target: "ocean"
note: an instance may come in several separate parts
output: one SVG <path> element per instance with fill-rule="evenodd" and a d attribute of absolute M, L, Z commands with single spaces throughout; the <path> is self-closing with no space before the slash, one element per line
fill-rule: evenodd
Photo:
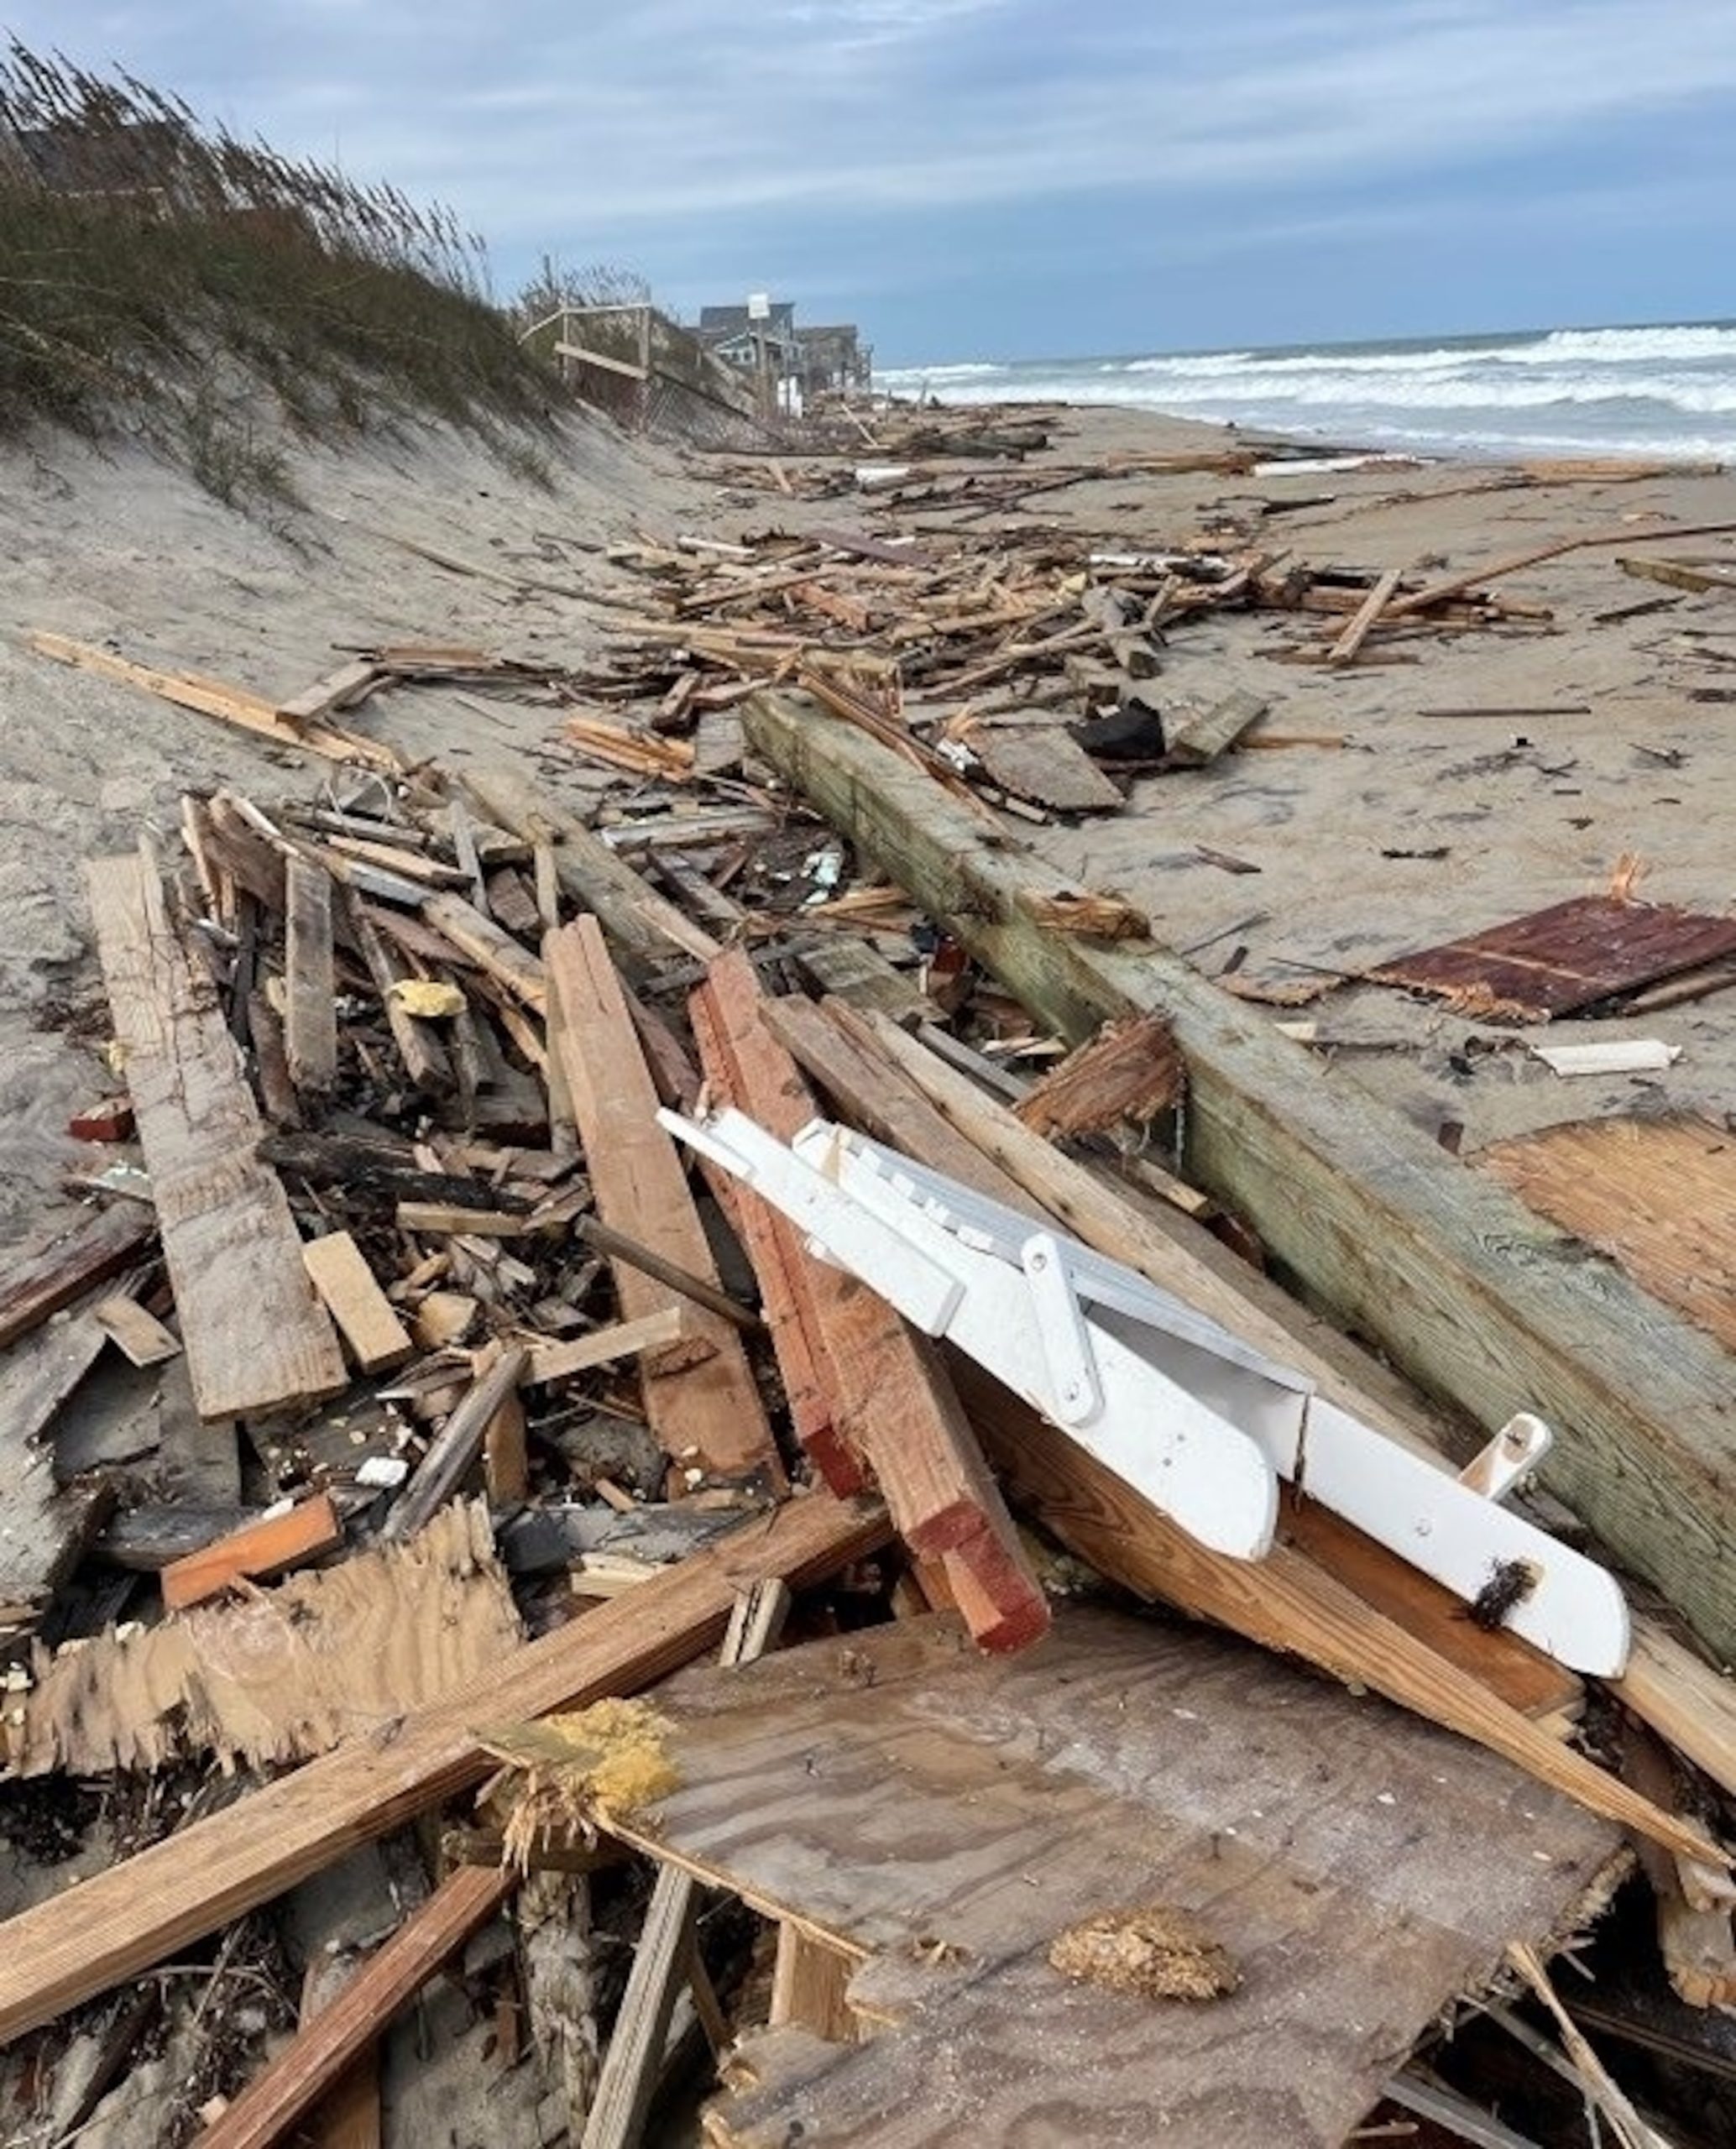
<path fill-rule="evenodd" d="M 1057 400 L 1138 407 L 1338 445 L 1442 454 L 1634 454 L 1684 459 L 1736 459 L 1736 323 L 1540 330 L 1497 335 L 1013 363 L 966 362 L 903 368 L 876 374 L 876 386 L 905 396 L 930 392 L 945 403 Z"/>

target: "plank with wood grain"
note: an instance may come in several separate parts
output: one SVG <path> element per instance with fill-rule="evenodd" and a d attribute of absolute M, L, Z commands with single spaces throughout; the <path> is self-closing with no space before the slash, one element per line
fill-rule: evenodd
<path fill-rule="evenodd" d="M 879 1503 L 844 1505 L 818 1492 L 751 1521 L 609 1603 L 503 1659 L 440 1702 L 405 1716 L 384 1735 L 363 1735 L 0 1925 L 0 2045 L 10 2041 L 266 1902 L 361 1843 L 377 1839 L 481 1780 L 494 1765 L 477 1739 L 478 1724 L 527 1718 L 641 1688 L 719 1641 L 738 1592 L 763 1576 L 780 1576 L 795 1590 L 824 1578 L 885 1545 L 890 1529 Z"/>
<path fill-rule="evenodd" d="M 697 1665 L 661 1690 L 668 1753 L 682 1781 L 632 1839 L 833 1952 L 847 2016 L 873 2035 L 812 2052 L 813 2067 L 787 2075 L 783 2033 L 746 2037 L 726 2065 L 727 2093 L 708 2114 L 714 2143 L 855 2142 L 921 2149 L 947 2142 L 1044 2142 L 1102 2149 L 1153 2139 L 1194 2149 L 1336 2149 L 1437 2009 L 1490 1979 L 1511 1936 L 1551 1937 L 1618 1855 L 1618 1835 L 1495 1759 L 1221 1635 L 1093 1608 L 1062 1608 L 1045 1642 L 1012 1658 L 978 1656 L 950 1619 L 918 1619 L 798 1648 L 729 1675 Z M 1046 1960 L 1054 1937 L 1084 1918 L 1155 1903 L 1190 1911 L 1235 1958 L 1242 1982 L 1226 1999 L 1183 2005 L 1073 1981 Z"/>
<path fill-rule="evenodd" d="M 287 1002 L 285 1030 L 288 1067 L 295 1090 L 305 1097 L 325 1099 L 335 1086 L 337 1074 L 336 991 L 332 934 L 332 881 L 319 863 L 296 851 L 286 865 L 285 989 Z"/>
<path fill-rule="evenodd" d="M 263 1128 L 219 1007 L 170 923 L 157 871 L 147 857 L 132 854 L 88 861 L 87 884 L 112 1023 L 125 1065 L 197 1407 L 206 1420 L 267 1412 L 338 1393 L 347 1380 L 336 1334 L 307 1278 L 295 1224 L 277 1175 L 254 1154 Z"/>
<path fill-rule="evenodd" d="M 141 1260 L 156 1232 L 155 1219 L 149 1205 L 123 1200 L 112 1207 L 88 1211 L 70 1229 L 39 1250 L 13 1259 L 0 1292 L 0 1350 L 7 1347 L 65 1306 Z"/>
<path fill-rule="evenodd" d="M 714 1289 L 718 1273 L 677 1152 L 656 1118 L 658 1101 L 596 918 L 587 916 L 546 936 L 544 944 L 550 973 L 556 979 L 558 1020 L 550 1038 L 565 1074 L 599 1217 Z M 705 1307 L 688 1305 L 687 1320 L 694 1339 L 710 1346 L 706 1357 L 688 1366 L 646 1373 L 642 1391 L 651 1430 L 676 1470 L 729 1478 L 761 1473 L 773 1486 L 783 1483 L 782 1467 L 737 1328 Z M 679 1294 L 620 1258 L 612 1263 L 622 1317 L 636 1320 L 668 1306 Z"/>

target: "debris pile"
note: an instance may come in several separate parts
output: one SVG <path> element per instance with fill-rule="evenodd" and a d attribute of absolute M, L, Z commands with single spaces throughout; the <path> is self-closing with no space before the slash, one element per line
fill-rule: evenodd
<path fill-rule="evenodd" d="M 8 2138 L 46 2143 L 124 2120 L 126 2054 L 144 2037 L 200 2087 L 167 2125 L 211 2146 L 376 2138 L 400 2010 L 443 1974 L 459 2019 L 424 2064 L 487 2082 L 494 2140 L 630 2143 L 703 2060 L 712 2142 L 1012 2138 L 1065 2091 L 1069 2140 L 1124 2141 L 1128 2111 L 1161 2112 L 1177 2141 L 1333 2143 L 1425 2120 L 1446 2139 L 1524 2142 L 1472 2089 L 1524 2073 L 1635 2142 L 1660 2140 L 1585 2037 L 1694 2045 L 1693 2011 L 1735 2004 L 1736 1701 L 1656 1603 L 1611 1578 L 1624 1560 L 1717 1639 L 1722 1551 L 1696 1584 L 1598 1470 L 1620 1454 L 1673 1519 L 1718 1532 L 1681 1399 L 1707 1368 L 1618 1277 L 1589 1343 L 1571 1320 L 1572 1278 L 1521 1247 L 1496 1172 L 1592 1237 L 1614 1205 L 1584 1143 L 1470 1172 L 1433 1143 L 1367 1130 L 1304 1054 L 1156 946 L 1134 906 L 1059 876 L 1024 841 L 1044 817 L 1121 812 L 1130 779 L 1278 744 L 1248 695 L 1190 709 L 1158 690 L 1167 634 L 1226 604 L 1329 620 L 1282 655 L 1346 666 L 1440 628 L 1527 631 L 1541 615 L 1483 585 L 1309 569 L 1224 534 L 1114 557 L 1058 536 L 909 541 L 825 531 L 618 547 L 607 656 L 560 666 L 442 645 L 363 649 L 288 702 L 44 635 L 42 654 L 131 682 L 322 764 L 301 795 L 188 794 L 180 841 L 90 860 L 110 1087 L 76 1117 L 88 1214 L 0 1287 L 8 1834 L 61 1796 L 81 1885 L 18 1900 L 0 1972 Z M 1502 1018 L 1571 1015 L 1731 964 L 1736 930 L 1618 891 L 1393 961 L 1371 975 Z M 601 794 L 586 818 L 513 767 L 412 766 L 354 723 L 370 696 L 426 682 L 536 699 Z M 918 414 L 871 445 L 903 463 L 872 499 L 1025 499 L 1043 421 Z M 1559 1993 L 1544 1963 L 1620 1890 L 1618 1916 L 1653 1915 L 1665 1978 Z M 1310 1281 L 1330 1242 L 1331 1299 L 1461 1414 L 1445 1420 L 1263 1274 L 1265 1253 Z M 1644 1280 L 1692 1296 L 1665 1210 L 1673 1152 L 1663 1130 Z M 372 1925 L 336 1919 L 332 1874 L 358 1856 L 394 1880 Z M 1571 1425 L 1561 1482 L 1598 1539 L 1532 1485 L 1550 1440 L 1531 1402 Z"/>

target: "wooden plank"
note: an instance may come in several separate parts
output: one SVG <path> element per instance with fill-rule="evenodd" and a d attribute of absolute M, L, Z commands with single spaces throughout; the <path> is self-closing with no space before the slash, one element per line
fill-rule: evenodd
<path fill-rule="evenodd" d="M 858 1965 L 857 1958 L 814 1937 L 792 1920 L 778 1923 L 769 2014 L 771 2026 L 794 2024 L 832 2043 L 855 2042 L 859 2033 L 856 2019 L 848 2005 L 847 1989 Z"/>
<path fill-rule="evenodd" d="M 984 844 L 973 821 L 887 753 L 806 700 L 762 692 L 744 705 L 754 746 L 1055 1029 L 1076 1040 L 1108 1017 L 1156 1010 L 1169 1017 L 1190 1069 L 1185 1174 L 1250 1223 L 1271 1251 L 1347 1328 L 1375 1340 L 1397 1367 L 1487 1427 L 1534 1409 L 1560 1430 L 1542 1476 L 1629 1566 L 1660 1588 L 1721 1658 L 1736 1657 L 1736 1432 L 1723 1404 L 1728 1362 L 1704 1338 L 1614 1274 L 1576 1259 L 1561 1237 L 1390 1110 L 1329 1073 L 1169 952 L 1148 944 L 1102 947 L 1033 929 L 1018 900 L 1025 889 L 1061 890 L 1064 876 L 1009 840 Z"/>
<path fill-rule="evenodd" d="M 348 896 L 350 922 L 357 945 L 385 1009 L 388 1024 L 410 1083 L 430 1096 L 450 1095 L 456 1084 L 449 1054 L 441 1033 L 432 1022 L 410 1015 L 393 994 L 392 986 L 416 975 L 392 947 L 389 947 L 373 912 L 352 896 Z"/>
<path fill-rule="evenodd" d="M 1370 588 L 1367 594 L 1327 651 L 1326 663 L 1336 667 L 1353 663 L 1366 640 L 1396 593 L 1402 577 L 1402 569 L 1392 568 L 1383 573 Z"/>
<path fill-rule="evenodd" d="M 326 2091 L 334 2086 L 395 2014 L 468 1937 L 507 1902 L 519 1884 L 515 1872 L 465 1864 L 458 1868 L 369 1959 L 332 2000 L 301 2029 L 285 2049 L 198 2136 L 198 2149 L 270 2149 Z"/>
<path fill-rule="evenodd" d="M 412 1355 L 415 1346 L 349 1231 L 336 1231 L 303 1244 L 303 1263 L 323 1304 L 335 1323 L 358 1372 L 366 1374 L 378 1373 L 403 1362 Z"/>
<path fill-rule="evenodd" d="M 0 1349 L 4 1349 L 56 1312 L 141 1259 L 155 1235 L 156 1220 L 149 1205 L 123 1200 L 108 1208 L 90 1210 L 70 1230 L 39 1251 L 13 1258 L 0 1292 Z"/>
<path fill-rule="evenodd" d="M 1566 1122 L 1483 1148 L 1474 1159 L 1542 1216 L 1617 1262 L 1638 1284 L 1676 1308 L 1729 1351 L 1736 1351 L 1736 1140 L 1721 1126 L 1692 1115 L 1667 1119 L 1609 1118 Z"/>
<path fill-rule="evenodd" d="M 545 944 L 557 990 L 558 1024 L 550 1038 L 566 1076 L 599 1216 L 715 1289 L 717 1273 L 674 1143 L 656 1123 L 657 1099 L 596 918 L 584 917 L 547 936 Z M 712 1346 L 703 1362 L 643 1381 L 646 1409 L 652 1432 L 677 1469 L 727 1478 L 761 1472 L 774 1486 L 784 1482 L 782 1466 L 737 1330 L 709 1309 L 694 1306 L 688 1314 L 694 1338 Z M 637 1320 L 668 1306 L 674 1296 L 668 1287 L 618 1258 L 612 1263 L 621 1315 Z"/>
<path fill-rule="evenodd" d="M 481 771 L 466 770 L 462 781 L 488 818 L 531 841 L 549 844 L 555 873 L 566 895 L 581 909 L 594 912 L 629 968 L 643 971 L 676 951 L 704 962 L 719 952 L 719 944 L 644 882 L 596 834 L 514 769 L 496 767 Z"/>
<path fill-rule="evenodd" d="M 392 1508 L 380 1530 L 380 1542 L 401 1542 L 416 1535 L 458 1491 L 481 1451 L 489 1428 L 505 1403 L 514 1395 L 528 1361 L 528 1352 L 523 1345 L 505 1348 L 483 1371 L 434 1438 L 410 1482 Z"/>
<path fill-rule="evenodd" d="M 99 1775 L 118 1770 L 143 1773 L 183 1760 L 266 1770 L 328 1754 L 344 1740 L 384 1734 L 407 1712 L 424 1707 L 511 1655 L 523 1638 L 508 1580 L 495 1554 L 485 1508 L 452 1505 L 410 1545 L 364 1549 L 332 1566 L 305 1569 L 282 1582 L 89 1639 L 36 1665 L 34 1688 L 17 1701 L 3 1730 L 9 1758 L 19 1775 Z"/>
<path fill-rule="evenodd" d="M 677 1867 L 660 1869 L 582 2136 L 581 2149 L 638 2149 L 657 2085 L 676 1999 L 694 1951 L 698 1890 L 692 1878 Z M 782 1582 L 772 1581 L 736 1602 L 719 1660 L 727 1668 L 755 1661 L 776 1645 L 790 1608 L 790 1592 Z"/>
<path fill-rule="evenodd" d="M 161 672 L 103 650 L 49 632 L 35 632 L 28 637 L 28 646 L 35 652 L 56 661 L 145 690 L 181 708 L 213 718 L 233 727 L 260 735 L 292 750 L 305 749 L 337 761 L 358 763 L 391 773 L 401 772 L 397 756 L 375 742 L 316 721 L 299 728 L 284 719 L 268 699 L 248 691 L 191 676 Z"/>
<path fill-rule="evenodd" d="M 179 1339 L 133 1298 L 121 1293 L 103 1298 L 92 1305 L 91 1316 L 134 1366 L 142 1367 L 159 1363 L 180 1354 L 181 1347 Z"/>
<path fill-rule="evenodd" d="M 933 1346 L 874 1294 L 841 1272 L 814 1260 L 792 1231 L 779 1246 L 771 1281 L 795 1280 L 798 1320 L 837 1438 L 849 1458 L 864 1456 L 885 1495 L 898 1535 L 920 1558 L 954 1555 L 975 1584 L 962 1608 L 980 1645 L 1000 1649 L 1022 1647 L 1047 1629 L 1048 1603 L 1019 1548 L 1016 1532 Z M 813 1101 L 792 1060 L 760 1019 L 765 1004 L 749 957 L 734 949 L 716 959 L 694 1001 L 709 1084 L 780 1138 L 787 1140 L 814 1115 Z M 744 1190 L 740 1205 L 745 1214 L 756 1198 Z"/>
<path fill-rule="evenodd" d="M 818 1492 L 751 1523 L 655 1576 L 634 1592 L 494 1662 L 437 1703 L 404 1716 L 390 1738 L 361 1737 L 0 1925 L 0 2044 L 4 2044 L 257 1907 L 363 1843 L 377 1839 L 480 1781 L 494 1764 L 475 1739 L 477 1721 L 528 1718 L 641 1687 L 719 1640 L 737 1592 L 762 1576 L 779 1576 L 797 1590 L 884 1546 L 889 1529 L 878 1504 L 846 1506 Z"/>
<path fill-rule="evenodd" d="M 537 1013 L 543 1013 L 546 1004 L 542 963 L 510 934 L 462 897 L 447 891 L 426 896 L 421 904 L 421 915 L 447 941 Z"/>
<path fill-rule="evenodd" d="M 1039 724 L 980 719 L 965 729 L 963 740 L 980 761 L 988 779 L 1001 790 L 1059 813 L 1120 813 L 1126 805 L 1125 796 L 1073 739 L 1064 724 L 1052 719 Z"/>
<path fill-rule="evenodd" d="M 27 1335 L 0 1358 L 0 1640 L 30 1633 L 111 1514 L 116 1501 L 115 1484 L 105 1476 L 62 1488 L 57 1481 L 54 1446 L 46 1435 L 56 1413 L 93 1366 L 107 1342 L 104 1331 L 86 1312 L 76 1311 Z"/>
<path fill-rule="evenodd" d="M 217 1593 L 236 1580 L 267 1578 L 342 1545 L 345 1534 L 329 1493 L 322 1492 L 279 1514 L 260 1520 L 163 1568 L 159 1577 L 164 1603 L 169 1610 L 184 1609 Z"/>
<path fill-rule="evenodd" d="M 1265 714 L 1270 705 L 1265 698 L 1244 690 L 1235 690 L 1196 711 L 1185 711 L 1165 720 L 1165 766 L 1174 768 L 1194 768 L 1207 765 L 1238 740 Z"/>
<path fill-rule="evenodd" d="M 337 1073 L 337 1034 L 330 876 L 318 864 L 297 853 L 290 855 L 286 870 L 285 986 L 287 998 L 285 1042 L 290 1075 L 298 1092 L 317 1098 L 327 1096 L 335 1086 Z"/>
<path fill-rule="evenodd" d="M 1665 1740 L 1729 1794 L 1736 1797 L 1736 1681 L 1706 1664 L 1653 1620 L 1636 1617 L 1634 1644 L 1624 1676 L 1612 1684 L 1612 1691 Z"/>
<path fill-rule="evenodd" d="M 1062 1541 L 1122 1586 L 1222 1624 L 1267 1647 L 1295 1655 L 1481 1744 L 1596 1812 L 1676 1851 L 1724 1869 L 1729 1861 L 1699 1827 L 1655 1807 L 1526 1717 L 1295 1551 L 1279 1545 L 1259 1562 L 1240 1562 L 1209 1551 L 1085 1452 L 995 1384 L 954 1359 L 954 1378 L 1001 1473 Z"/>
<path fill-rule="evenodd" d="M 264 1412 L 337 1393 L 347 1381 L 336 1335 L 306 1277 L 295 1224 L 278 1178 L 254 1153 L 263 1129 L 219 1009 L 170 924 L 154 865 L 138 855 L 93 859 L 86 872 L 113 1026 L 124 1059 L 197 1406 L 207 1420 Z"/>
<path fill-rule="evenodd" d="M 692 1339 L 687 1304 L 677 1300 L 639 1320 L 617 1323 L 599 1331 L 566 1342 L 531 1344 L 522 1381 L 527 1386 L 547 1385 L 602 1365 L 643 1352 L 652 1352 L 683 1343 Z"/>
<path fill-rule="evenodd" d="M 921 989 L 912 974 L 894 966 L 870 940 L 850 934 L 829 934 L 798 951 L 793 958 L 797 970 L 808 984 L 821 993 L 833 995 L 862 1008 L 871 1008 L 903 1023 L 933 1022 L 939 1012 Z"/>
<path fill-rule="evenodd" d="M 388 677 L 371 658 L 356 658 L 325 674 L 301 692 L 276 704 L 276 714 L 297 730 L 362 701 L 373 688 Z"/>
<path fill-rule="evenodd" d="M 635 1840 L 853 1960 L 850 2005 L 878 2034 L 813 2054 L 805 2082 L 782 2077 L 782 2032 L 743 2042 L 711 2138 L 750 2143 L 1057 2143 L 1102 2149 L 1153 2139 L 1194 2149 L 1336 2149 L 1437 2010 L 1488 1981 L 1515 1934 L 1545 1941 L 1566 1926 L 1618 1849 L 1615 1835 L 1493 1759 L 1218 1635 L 1066 1608 L 1043 1644 L 1010 1660 L 975 1656 L 949 1620 L 916 1620 L 853 1635 L 848 1662 L 832 1642 L 799 1647 L 730 1675 L 695 1666 L 658 1696 L 680 1784 Z M 1183 2006 L 1065 1978 L 1046 1960 L 1054 1937 L 1083 1919 L 1150 1905 L 1189 1911 L 1234 1958 L 1242 1982 L 1228 1997 Z"/>

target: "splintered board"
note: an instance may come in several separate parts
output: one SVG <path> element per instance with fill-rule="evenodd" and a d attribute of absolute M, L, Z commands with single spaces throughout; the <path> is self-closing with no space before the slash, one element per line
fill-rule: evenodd
<path fill-rule="evenodd" d="M 338 1393 L 347 1379 L 336 1333 L 305 1272 L 297 1229 L 276 1174 L 254 1155 L 263 1127 L 216 997 L 197 975 L 167 916 L 158 874 L 146 857 L 130 855 L 89 860 L 86 881 L 112 1019 L 134 1108 L 198 1410 L 207 1420 L 269 1411 Z"/>
<path fill-rule="evenodd" d="M 1575 898 L 1442 945 L 1394 959 L 1368 971 L 1372 981 L 1418 990 L 1445 998 L 1460 1012 L 1486 1019 L 1524 1022 L 1571 1014 L 1736 952 L 1736 920 L 1697 913 L 1675 907 L 1638 902 L 1606 896 Z"/>
<path fill-rule="evenodd" d="M 255 1589 L 236 1603 L 201 1605 L 152 1627 L 105 1634 L 35 1662 L 35 1686 L 0 1736 L 0 1750 L 22 1776 L 63 1770 L 81 1775 L 160 1766 L 175 1759 L 212 1754 L 225 1765 L 267 1765 L 327 1753 L 346 1738 L 375 1732 L 511 1657 L 520 1635 L 509 1587 L 495 1555 L 485 1505 L 452 1503 L 409 1546 L 369 1549 L 332 1568 L 301 1573 L 275 1589 Z"/>
<path fill-rule="evenodd" d="M 1634 1281 L 1715 1336 L 1727 1349 L 1736 1350 L 1736 1137 L 1708 1122 L 1687 1116 L 1659 1120 L 1613 1118 L 1566 1123 L 1488 1147 L 1474 1159 L 1540 1214 L 1615 1260 Z"/>
<path fill-rule="evenodd" d="M 1561 1932 L 1618 1846 L 1616 1833 L 1492 1757 L 1219 1634 L 1076 1607 L 1058 1613 L 1052 1635 L 1017 1658 L 980 1658 L 947 1618 L 812 1643 L 747 1669 L 683 1674 L 657 1695 L 681 1786 L 631 1838 L 862 1962 L 847 1999 L 870 2038 L 818 2053 L 802 2034 L 773 2031 L 743 2047 L 708 2127 L 712 2141 L 764 2149 L 798 2139 L 896 2149 L 966 2141 L 1119 2145 L 1160 2133 L 1167 2149 L 1336 2149 L 1441 2009 L 1492 1976 L 1508 1941 Z M 1191 1914 L 1235 1959 L 1241 1988 L 1216 2002 L 1157 2001 L 1070 1982 L 1048 1963 L 1053 1941 L 1081 1919 L 1157 1903 Z"/>

